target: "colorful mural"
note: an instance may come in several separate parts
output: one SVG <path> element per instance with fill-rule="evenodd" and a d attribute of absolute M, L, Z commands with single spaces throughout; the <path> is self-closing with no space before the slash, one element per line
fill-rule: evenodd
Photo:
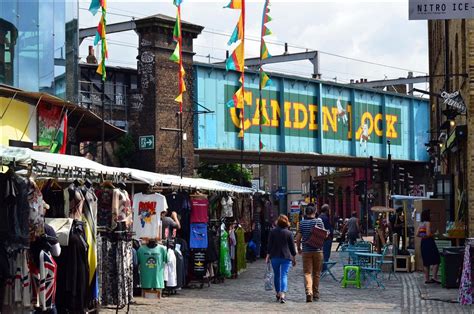
<path fill-rule="evenodd" d="M 272 85 L 263 91 L 262 103 L 260 105 L 258 89 L 258 74 L 249 72 L 245 90 L 245 113 L 243 126 L 245 131 L 245 150 L 258 151 L 259 118 L 262 113 L 262 142 L 265 146 L 264 151 L 313 153 L 363 157 L 372 156 L 384 158 L 387 154 L 387 140 L 390 140 L 392 156 L 397 159 L 425 161 L 428 157 L 424 145 L 428 140 L 430 120 L 428 101 L 424 99 L 341 84 L 281 75 L 271 75 Z M 197 135 L 195 144 L 196 148 L 211 149 L 240 149 L 240 142 L 237 137 L 240 129 L 240 119 L 235 108 L 226 105 L 238 87 L 238 73 L 228 72 L 216 65 L 199 64 L 195 66 L 195 80 L 197 96 L 197 102 L 215 113 L 198 115 L 195 125 Z"/>

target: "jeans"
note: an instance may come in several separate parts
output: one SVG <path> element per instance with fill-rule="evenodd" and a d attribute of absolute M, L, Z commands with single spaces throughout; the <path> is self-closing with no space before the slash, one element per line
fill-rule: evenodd
<path fill-rule="evenodd" d="M 271 258 L 271 262 L 274 274 L 274 281 L 275 291 L 278 293 L 282 292 L 286 293 L 288 289 L 288 274 L 289 270 L 291 267 L 291 261 L 290 259 L 278 258 Z"/>
<path fill-rule="evenodd" d="M 324 241 L 323 248 L 324 262 L 328 262 L 329 261 L 332 247 L 332 238 Z M 324 271 L 328 268 L 327 267 L 324 263 L 323 266 L 322 271 Z"/>
<path fill-rule="evenodd" d="M 303 268 L 304 275 L 305 291 L 306 295 L 311 295 L 318 300 L 319 296 L 319 284 L 323 261 L 323 254 L 320 250 L 316 252 L 302 252 Z"/>

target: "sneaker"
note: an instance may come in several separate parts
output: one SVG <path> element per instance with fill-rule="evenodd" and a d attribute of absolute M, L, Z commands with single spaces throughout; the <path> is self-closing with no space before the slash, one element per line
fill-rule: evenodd
<path fill-rule="evenodd" d="M 286 299 L 284 298 L 280 298 L 280 303 L 282 304 L 286 303 Z"/>
<path fill-rule="evenodd" d="M 306 296 L 306 302 L 313 302 L 313 296 L 309 294 L 307 295 Z"/>

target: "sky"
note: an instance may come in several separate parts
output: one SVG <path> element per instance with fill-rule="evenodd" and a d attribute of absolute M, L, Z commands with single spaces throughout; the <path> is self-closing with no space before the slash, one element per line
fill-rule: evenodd
<path fill-rule="evenodd" d="M 384 0 L 370 1 L 345 0 L 321 1 L 270 0 L 272 21 L 267 26 L 274 33 L 266 38 L 270 54 L 275 55 L 284 53 L 284 42 L 288 43 L 290 53 L 312 50 L 320 50 L 320 70 L 323 79 L 346 83 L 351 79 L 380 80 L 386 78 L 406 77 L 408 71 L 415 71 L 414 75 L 428 75 L 428 34 L 426 21 L 408 21 L 408 1 L 388 1 Z M 194 43 L 196 55 L 194 60 L 202 62 L 215 62 L 224 61 L 225 51 L 233 48 L 227 46 L 227 42 L 237 22 L 239 11 L 222 8 L 230 1 L 226 0 L 211 1 L 184 0 L 182 4 L 182 20 L 206 27 Z M 108 16 L 107 23 L 112 23 L 137 19 L 160 13 L 174 17 L 177 13 L 172 0 L 138 1 L 108 0 Z M 132 32 L 107 35 L 109 43 L 109 56 L 108 65 L 136 68 L 138 37 Z M 259 53 L 259 38 L 264 0 L 247 0 L 246 19 L 246 57 L 256 57 Z M 308 60 L 282 64 L 266 65 L 265 70 L 272 72 L 278 72 L 307 77 L 312 73 L 312 65 Z M 93 16 L 87 9 L 91 0 L 80 0 L 80 28 L 96 26 L 100 18 L 99 14 Z M 84 41 L 80 49 L 80 55 L 84 61 L 87 54 L 87 46 L 92 44 L 92 38 Z M 427 89 L 427 85 L 423 84 L 417 88 Z"/>

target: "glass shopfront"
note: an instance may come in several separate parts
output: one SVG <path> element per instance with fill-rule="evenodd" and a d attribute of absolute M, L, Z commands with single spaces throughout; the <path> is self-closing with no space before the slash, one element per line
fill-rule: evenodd
<path fill-rule="evenodd" d="M 78 16 L 78 0 L 1 0 L 0 5 L 0 83 L 10 85 L 30 91 L 46 92 L 73 101 L 77 92 Z"/>

